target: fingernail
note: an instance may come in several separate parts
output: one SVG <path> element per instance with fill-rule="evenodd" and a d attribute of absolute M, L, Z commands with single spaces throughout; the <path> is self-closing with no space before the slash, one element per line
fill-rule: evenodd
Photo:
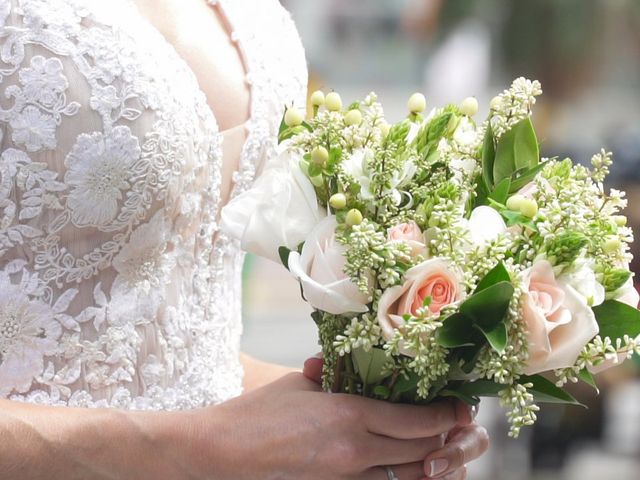
<path fill-rule="evenodd" d="M 472 420 L 476 420 L 475 419 L 479 411 L 480 405 L 478 404 L 474 405 L 472 405 L 471 408 L 470 412 Z"/>
<path fill-rule="evenodd" d="M 435 459 L 430 462 L 430 477 L 437 476 L 445 472 L 448 467 L 449 463 L 446 459 L 441 458 L 439 459 Z"/>
<path fill-rule="evenodd" d="M 323 358 L 323 356 L 322 352 L 317 352 L 314 356 L 314 358 L 321 359 Z"/>

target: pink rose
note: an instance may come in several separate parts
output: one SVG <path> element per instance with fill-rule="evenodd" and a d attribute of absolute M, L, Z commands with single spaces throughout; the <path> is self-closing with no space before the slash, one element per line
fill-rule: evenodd
<path fill-rule="evenodd" d="M 523 319 L 526 327 L 529 346 L 529 358 L 525 372 L 529 375 L 550 370 L 569 367 L 574 364 L 583 347 L 598 333 L 599 329 L 594 315 L 585 298 L 569 285 L 556 279 L 552 266 L 547 260 L 537 261 L 533 266 L 522 273 L 523 286 L 525 290 L 523 302 Z"/>
<path fill-rule="evenodd" d="M 388 240 L 392 242 L 404 242 L 408 244 L 411 249 L 411 255 L 414 257 L 420 255 L 427 256 L 427 250 L 423 233 L 417 224 L 413 221 L 402 223 L 388 229 Z"/>
<path fill-rule="evenodd" d="M 425 297 L 432 297 L 428 309 L 434 315 L 438 315 L 443 307 L 461 300 L 464 295 L 464 288 L 459 275 L 454 272 L 447 261 L 439 258 L 433 258 L 423 262 L 408 270 L 405 274 L 405 281 L 403 285 L 389 288 L 383 294 L 379 301 L 378 308 L 378 321 L 383 331 L 384 337 L 389 341 L 394 335 L 394 330 L 404 324 L 403 314 L 417 315 L 418 309 L 422 307 Z"/>

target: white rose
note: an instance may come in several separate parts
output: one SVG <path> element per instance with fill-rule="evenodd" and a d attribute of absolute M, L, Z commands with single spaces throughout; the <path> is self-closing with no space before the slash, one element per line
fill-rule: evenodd
<path fill-rule="evenodd" d="M 303 292 L 306 299 L 314 308 L 336 315 L 352 312 L 367 312 L 368 295 L 362 293 L 344 272 L 345 262 L 344 252 L 346 248 L 335 240 L 335 230 L 338 224 L 334 216 L 329 216 L 318 224 L 308 236 L 302 249 L 302 253 L 291 252 L 289 258 L 288 265 L 291 272 L 301 283 Z"/>
<path fill-rule="evenodd" d="M 520 275 L 525 291 L 523 301 L 523 320 L 527 333 L 529 356 L 525 373 L 530 375 L 555 369 L 566 368 L 572 366 L 583 348 L 599 331 L 595 316 L 584 297 L 571 286 L 555 278 L 552 265 L 547 260 L 540 260 Z"/>
<path fill-rule="evenodd" d="M 284 143 L 281 153 L 265 169 L 252 188 L 236 197 L 225 206 L 221 213 L 221 229 L 231 236 L 240 240 L 242 248 L 246 251 L 275 261 L 279 259 L 278 250 L 281 245 L 294 250 L 326 214 L 319 206 L 314 188 L 308 178 L 300 169 L 298 156 L 288 151 Z"/>
<path fill-rule="evenodd" d="M 484 247 L 489 243 L 496 240 L 499 236 L 507 231 L 506 225 L 502 217 L 499 212 L 492 208 L 487 206 L 479 206 L 473 210 L 467 224 L 473 245 L 480 248 Z"/>
<path fill-rule="evenodd" d="M 582 295 L 590 306 L 596 306 L 601 304 L 605 299 L 605 289 L 597 280 L 594 272 L 590 267 L 587 262 L 581 262 L 572 269 L 562 274 L 559 280 L 569 285 Z"/>

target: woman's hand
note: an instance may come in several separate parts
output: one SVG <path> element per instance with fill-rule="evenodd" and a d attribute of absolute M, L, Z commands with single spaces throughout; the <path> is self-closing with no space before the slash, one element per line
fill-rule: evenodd
<path fill-rule="evenodd" d="M 422 474 L 418 476 L 412 475 L 413 466 L 402 466 L 392 467 L 399 480 L 419 478 L 426 479 L 461 480 L 466 478 L 466 464 L 485 453 L 489 445 L 489 438 L 485 428 L 475 423 L 471 423 L 464 426 L 456 426 L 448 434 L 444 445 L 429 453 L 424 460 Z M 321 383 L 322 366 L 323 362 L 321 356 L 309 358 L 305 363 L 303 372 L 306 377 L 317 383 Z M 458 408 L 464 408 L 459 403 Z M 475 411 L 472 416 L 475 417 Z"/>
<path fill-rule="evenodd" d="M 387 480 L 386 465 L 392 465 L 399 480 L 418 480 L 424 477 L 424 460 L 429 454 L 442 448 L 445 437 L 453 428 L 468 426 L 472 420 L 469 410 L 451 402 L 442 402 L 427 406 L 397 405 L 351 395 L 323 393 L 316 382 L 309 380 L 300 373 L 292 373 L 269 385 L 217 406 L 184 413 L 184 421 L 200 454 L 191 463 L 199 466 L 199 475 L 206 478 L 242 480 L 246 479 L 347 480 Z"/>

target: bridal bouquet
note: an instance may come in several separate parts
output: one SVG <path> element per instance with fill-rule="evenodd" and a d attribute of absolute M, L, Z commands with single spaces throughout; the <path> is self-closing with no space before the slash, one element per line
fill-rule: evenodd
<path fill-rule="evenodd" d="M 418 93 L 409 98 L 409 116 L 395 125 L 388 124 L 374 93 L 344 108 L 338 93 L 313 93 L 313 117 L 307 122 L 296 108 L 287 108 L 279 133 L 279 155 L 249 191 L 239 196 L 222 213 L 226 230 L 240 239 L 245 250 L 282 261 L 299 281 L 304 298 L 313 308 L 324 357 L 323 383 L 326 389 L 396 402 L 425 403 L 444 397 L 456 397 L 474 405 L 483 396 L 498 396 L 507 412 L 513 437 L 536 420 L 537 402 L 579 403 L 562 387 L 568 382 L 584 381 L 596 388 L 592 374 L 640 352 L 640 312 L 629 266 L 632 233 L 620 211 L 626 204 L 623 192 L 602 188 L 612 160 L 604 150 L 592 157 L 590 169 L 569 159 L 541 158 L 530 112 L 541 90 L 539 82 L 520 78 L 491 101 L 489 117 L 481 124 L 473 121 L 479 105 L 473 98 L 423 114 L 426 99 Z"/>

